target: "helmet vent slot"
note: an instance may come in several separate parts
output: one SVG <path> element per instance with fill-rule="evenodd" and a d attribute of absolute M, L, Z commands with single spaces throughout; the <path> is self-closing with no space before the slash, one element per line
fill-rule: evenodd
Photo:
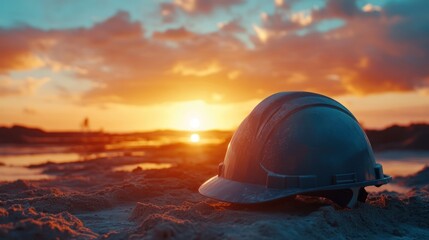
<path fill-rule="evenodd" d="M 354 173 L 349 173 L 345 174 L 336 174 L 333 179 L 335 185 L 336 184 L 343 184 L 352 183 L 356 182 L 356 174 Z"/>
<path fill-rule="evenodd" d="M 314 175 L 297 175 L 293 176 L 289 175 L 284 175 L 272 173 L 268 173 L 267 175 L 266 186 L 268 188 L 285 189 L 296 188 L 303 188 L 301 189 L 317 187 L 316 186 L 316 181 L 317 177 Z"/>

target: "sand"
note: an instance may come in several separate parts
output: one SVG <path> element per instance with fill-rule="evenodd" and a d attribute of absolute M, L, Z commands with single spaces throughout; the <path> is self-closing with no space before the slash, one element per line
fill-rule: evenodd
<path fill-rule="evenodd" d="M 429 179 L 426 168 L 415 175 L 398 179 L 397 183 L 411 187 L 411 191 L 404 193 L 388 192 L 370 193 L 367 202 L 354 209 L 342 209 L 324 198 L 298 196 L 270 203 L 251 205 L 239 205 L 220 202 L 206 198 L 198 194 L 197 190 L 200 184 L 217 172 L 217 164 L 222 160 L 226 145 L 191 146 L 183 144 L 144 149 L 148 153 L 141 157 L 125 156 L 55 164 L 51 163 L 32 166 L 55 178 L 43 180 L 6 182 L 0 184 L 0 239 L 429 239 Z M 165 169 L 144 170 L 137 168 L 130 172 L 114 171 L 115 167 L 143 162 L 162 163 L 171 163 L 173 167 Z"/>

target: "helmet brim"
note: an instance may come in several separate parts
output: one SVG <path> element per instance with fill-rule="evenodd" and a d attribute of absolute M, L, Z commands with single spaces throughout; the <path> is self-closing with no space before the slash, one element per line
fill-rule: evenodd
<path fill-rule="evenodd" d="M 381 179 L 367 181 L 358 183 L 342 184 L 335 185 L 324 187 L 320 187 L 312 189 L 302 189 L 298 188 L 288 189 L 280 189 L 268 188 L 262 185 L 248 183 L 244 183 L 227 179 L 219 176 L 214 176 L 201 185 L 199 189 L 199 193 L 207 197 L 218 200 L 233 203 L 250 204 L 267 202 L 283 198 L 294 195 L 316 191 L 343 189 L 351 188 L 359 186 L 364 187 L 374 185 L 378 186 L 390 182 L 392 178 L 385 174 Z"/>

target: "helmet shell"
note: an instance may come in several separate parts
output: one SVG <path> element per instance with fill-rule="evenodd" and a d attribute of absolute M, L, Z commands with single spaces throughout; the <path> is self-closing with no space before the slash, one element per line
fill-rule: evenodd
<path fill-rule="evenodd" d="M 381 185 L 387 183 L 391 178 L 383 174 L 381 165 L 376 163 L 372 149 L 368 139 L 353 114 L 338 102 L 328 97 L 318 94 L 306 92 L 281 92 L 267 98 L 257 105 L 253 111 L 246 117 L 234 134 L 228 147 L 224 161 L 219 166 L 219 171 L 218 175 L 208 180 L 200 187 L 199 192 L 203 195 L 223 201 L 241 203 L 253 203 L 269 201 L 297 194 L 328 190 L 343 189 L 373 185 Z"/>

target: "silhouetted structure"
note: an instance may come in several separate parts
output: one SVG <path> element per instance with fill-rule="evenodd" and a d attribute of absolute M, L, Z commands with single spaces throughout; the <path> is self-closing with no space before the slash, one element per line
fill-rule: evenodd
<path fill-rule="evenodd" d="M 88 144 L 89 144 L 90 136 L 89 138 L 90 129 L 90 125 L 89 118 L 87 117 L 85 117 L 81 124 L 82 140 L 82 150 L 80 153 L 81 160 L 88 160 L 90 157 L 90 150 Z"/>

